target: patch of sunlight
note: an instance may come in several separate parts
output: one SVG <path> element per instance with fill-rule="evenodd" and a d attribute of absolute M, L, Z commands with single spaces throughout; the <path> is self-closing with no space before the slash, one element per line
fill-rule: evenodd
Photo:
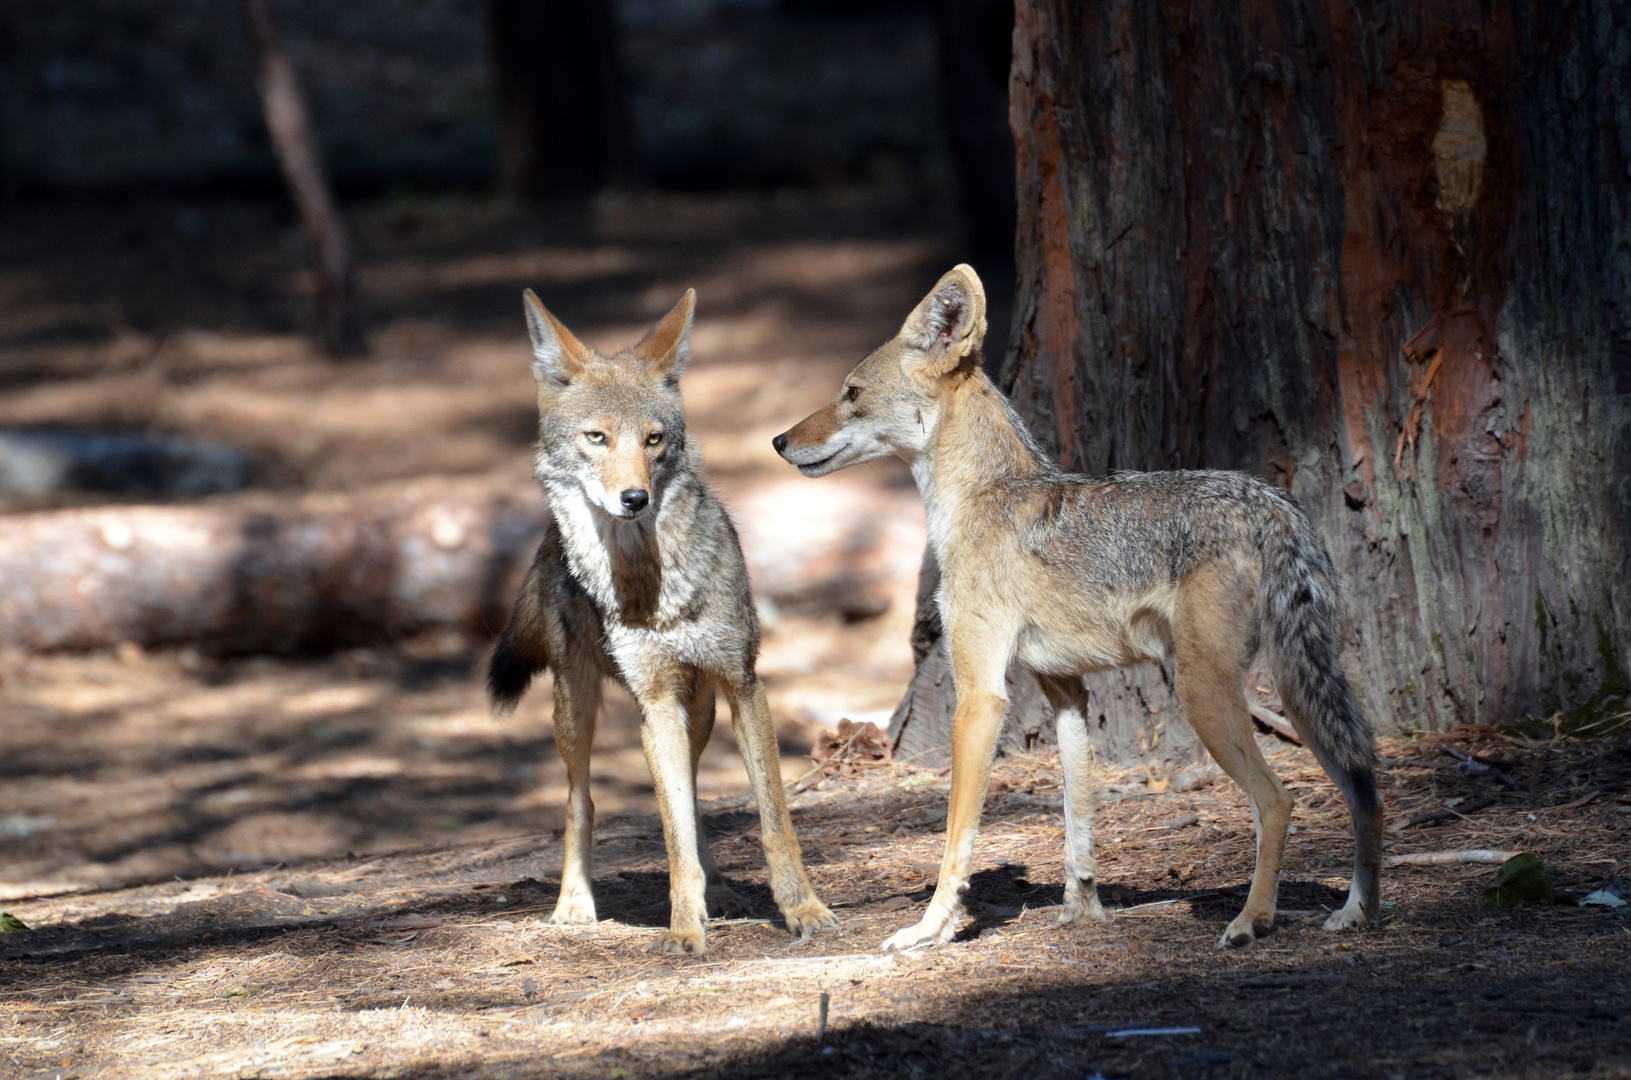
<path fill-rule="evenodd" d="M 380 687 L 365 685 L 328 687 L 297 695 L 288 699 L 283 705 L 284 712 L 293 716 L 311 716 L 330 715 L 362 709 L 376 702 L 381 695 Z"/>

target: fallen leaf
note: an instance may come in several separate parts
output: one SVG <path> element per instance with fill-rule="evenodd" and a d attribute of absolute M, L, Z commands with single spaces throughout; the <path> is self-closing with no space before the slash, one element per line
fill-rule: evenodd
<path fill-rule="evenodd" d="M 1555 895 L 1552 883 L 1537 857 L 1528 853 L 1522 853 L 1504 862 L 1498 870 L 1498 885 L 1484 893 L 1485 905 L 1498 908 L 1511 907 L 1525 900 L 1541 900 L 1549 903 L 1554 901 Z"/>

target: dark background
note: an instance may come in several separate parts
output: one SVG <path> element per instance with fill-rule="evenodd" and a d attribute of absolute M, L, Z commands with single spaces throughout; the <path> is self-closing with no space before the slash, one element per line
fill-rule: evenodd
<path fill-rule="evenodd" d="M 308 0 L 281 0 L 271 6 L 297 68 L 332 180 L 348 199 L 454 188 L 490 192 L 498 184 L 503 122 L 499 65 L 515 64 L 525 80 L 546 81 L 573 63 L 589 73 L 557 92 L 589 113 L 604 95 L 593 70 L 604 62 L 618 102 L 599 123 L 616 159 L 605 181 L 617 186 L 693 190 L 878 183 L 955 189 L 961 144 L 974 141 L 946 122 L 948 103 L 967 111 L 978 95 L 997 95 L 977 119 L 989 143 L 983 148 L 1013 183 L 1004 109 L 1012 4 L 779 0 L 631 0 L 602 4 L 523 4 L 474 0 L 363 1 L 337 5 Z M 17 0 L 0 15 L 0 163 L 9 200 L 82 194 L 275 192 L 279 182 L 252 78 L 254 62 L 236 5 L 198 0 Z M 599 53 L 595 14 L 609 15 L 613 48 Z M 571 115 L 545 125 L 570 143 Z M 580 155 L 575 170 L 593 177 L 600 164 Z"/>

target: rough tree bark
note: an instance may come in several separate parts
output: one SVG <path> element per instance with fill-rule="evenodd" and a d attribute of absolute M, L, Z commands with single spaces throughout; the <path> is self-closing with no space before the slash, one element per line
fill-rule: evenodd
<path fill-rule="evenodd" d="M 312 134 L 295 70 L 272 19 L 268 0 L 241 0 L 241 7 L 258 59 L 257 79 L 265 120 L 279 165 L 289 187 L 310 247 L 318 302 L 321 346 L 333 357 L 351 357 L 366 354 L 367 348 L 354 288 L 350 242 L 324 172 L 320 151 Z"/>
<path fill-rule="evenodd" d="M 488 15 L 499 112 L 499 189 L 506 198 L 526 203 L 593 193 L 629 169 L 631 150 L 625 95 L 619 73 L 615 14 L 607 0 L 489 0 Z"/>
<path fill-rule="evenodd" d="M 1288 487 L 1315 518 L 1346 580 L 1351 623 L 1346 661 L 1373 725 L 1392 732 L 1556 714 L 1580 724 L 1624 708 L 1631 685 L 1631 110 L 1631 3 L 1607 0 L 1467 4 L 1454 0 L 1238 4 L 1021 0 L 1017 9 L 1010 117 L 1018 151 L 1020 290 L 1001 380 L 1038 436 L 1073 470 L 1238 467 Z M 1176 710 L 1162 671 L 1091 679 L 1102 724 L 1147 727 L 1152 709 Z M 896 732 L 945 719 L 907 695 Z M 933 650 L 920 666 L 913 693 L 935 682 Z"/>

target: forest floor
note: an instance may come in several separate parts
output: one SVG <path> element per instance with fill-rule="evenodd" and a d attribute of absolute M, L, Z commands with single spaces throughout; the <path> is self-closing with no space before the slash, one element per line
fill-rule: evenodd
<path fill-rule="evenodd" d="M 1340 903 L 1351 851 L 1341 804 L 1301 749 L 1262 739 L 1299 799 L 1277 932 L 1247 950 L 1220 953 L 1213 943 L 1242 900 L 1253 849 L 1249 812 L 1227 780 L 1175 792 L 1161 767 L 1101 773 L 1100 849 L 1110 923 L 1052 927 L 1061 892 L 1059 772 L 1045 753 L 1000 762 L 967 902 L 972 921 L 956 944 L 887 957 L 876 947 L 922 911 L 940 859 L 947 777 L 909 762 L 847 768 L 792 799 L 812 878 L 841 924 L 800 943 L 775 921 L 741 764 L 724 721 L 704 756 L 699 785 L 719 861 L 757 917 L 713 922 L 706 955 L 668 958 L 643 949 L 667 916 L 666 862 L 631 702 L 610 694 L 593 758 L 600 924 L 566 929 L 547 924 L 559 876 L 564 771 L 551 745 L 547 685 L 507 718 L 488 717 L 478 679 L 484 643 L 436 632 L 407 642 L 316 657 L 213 657 L 200 646 L 76 655 L 0 653 L 0 904 L 32 929 L 0 936 L 0 1077 L 663 1076 L 1627 1075 L 1631 1067 L 1631 909 L 1482 906 L 1494 866 L 1397 867 L 1384 875 L 1385 929 L 1334 936 L 1318 929 L 1324 909 Z M 511 215 L 462 199 L 399 199 L 354 211 L 373 356 L 341 365 L 316 356 L 298 333 L 310 294 L 298 235 L 273 203 L 146 201 L 11 206 L 0 217 L 0 425 L 155 431 L 219 440 L 250 451 L 263 466 L 253 489 L 209 502 L 275 507 L 309 500 L 527 491 L 534 404 L 517 295 L 528 284 L 591 345 L 632 341 L 690 285 L 700 292 L 687 406 L 714 484 L 737 520 L 765 617 L 764 676 L 791 780 L 810 767 L 804 752 L 841 717 L 882 720 L 905 686 L 923 509 L 905 471 L 888 464 L 809 482 L 774 457 L 768 439 L 824 400 L 955 257 L 934 199 L 832 192 L 731 197 L 630 196 L 551 215 Z M 1631 740 L 1518 739 L 1474 730 L 1384 744 L 1390 854 L 1478 847 L 1534 851 L 1569 902 L 1627 869 Z M 1464 772 L 1445 747 L 1471 750 L 1504 770 L 1514 787 Z M 108 496 L 9 497 L 2 515 L 105 500 Z M 1198 1028 L 1190 1034 L 1127 1035 L 1127 1027 Z"/>
<path fill-rule="evenodd" d="M 666 863 L 659 822 L 635 811 L 601 819 L 596 846 L 598 925 L 555 928 L 547 920 L 559 881 L 561 842 L 547 832 L 20 902 L 11 906 L 34 929 L 0 937 L 0 1070 L 21 1077 L 184 1077 L 1131 1076 L 1631 1076 L 1631 910 L 1577 906 L 1579 898 L 1625 868 L 1631 833 L 1631 740 L 1520 742 L 1477 731 L 1383 743 L 1390 854 L 1492 847 L 1535 852 L 1553 877 L 1560 902 L 1494 910 L 1481 902 L 1496 866 L 1395 867 L 1384 874 L 1384 928 L 1329 934 L 1318 923 L 1342 899 L 1351 848 L 1341 801 L 1302 748 L 1264 742 L 1298 799 L 1275 933 L 1243 950 L 1218 951 L 1215 939 L 1242 902 L 1252 865 L 1251 820 L 1240 791 L 1225 780 L 1185 792 L 1148 790 L 1143 774 L 1101 774 L 1097 832 L 1109 923 L 1056 928 L 1062 870 L 1057 758 L 1039 752 L 999 763 L 966 903 L 971 918 L 955 943 L 891 956 L 877 950 L 886 935 L 920 916 L 940 859 L 947 782 L 942 772 L 889 762 L 825 778 L 791 802 L 813 882 L 839 915 L 839 927 L 799 942 L 777 922 L 766 884 L 756 816 L 744 796 L 715 801 L 704 815 L 720 864 L 756 917 L 713 921 L 706 954 L 676 958 L 645 951 L 667 914 Z M 1517 788 L 1459 771 L 1446 746 L 1472 752 L 1504 771 Z M 1409 827 L 1424 811 L 1484 807 Z"/>
<path fill-rule="evenodd" d="M 275 513 L 311 505 L 498 493 L 539 501 L 530 473 L 538 415 L 519 294 L 530 285 L 585 342 L 609 352 L 635 340 L 692 285 L 700 294 L 691 365 L 683 381 L 690 430 L 701 439 L 708 480 L 734 515 L 765 626 L 760 666 L 792 776 L 803 769 L 814 733 L 846 717 L 884 721 L 911 673 L 910 628 L 925 532 L 921 499 L 903 467 L 888 461 L 812 482 L 774 455 L 770 438 L 832 396 L 849 367 L 888 336 L 953 257 L 923 203 L 902 193 L 836 192 L 752 196 L 627 196 L 545 213 L 507 213 L 475 199 L 400 199 L 353 209 L 372 356 L 339 364 L 319 356 L 298 332 L 311 311 L 301 238 L 277 203 L 244 200 L 72 202 L 11 206 L 0 214 L 0 429 L 69 425 L 86 430 L 156 432 L 222 442 L 250 452 L 261 468 L 251 489 L 200 501 Z M 562 824 L 566 773 L 552 745 L 548 686 L 534 689 L 510 717 L 489 717 L 478 676 L 488 642 L 436 631 L 407 642 L 316 657 L 214 657 L 207 641 L 147 652 L 132 643 L 100 655 L 0 654 L 0 901 L 68 888 L 104 888 L 285 861 L 515 835 Z M 595 799 L 602 814 L 656 810 L 632 701 L 612 686 L 595 744 Z M 748 790 L 727 724 L 704 754 L 698 788 L 707 797 Z M 111 500 L 105 493 L 0 496 L 0 516 Z"/>

